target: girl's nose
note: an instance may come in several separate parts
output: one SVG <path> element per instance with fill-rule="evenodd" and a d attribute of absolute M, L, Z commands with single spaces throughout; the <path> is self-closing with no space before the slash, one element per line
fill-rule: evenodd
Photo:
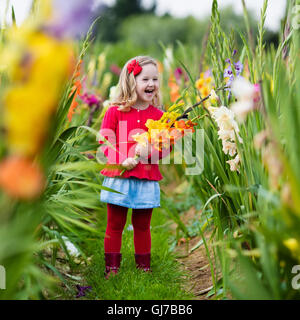
<path fill-rule="evenodd" d="M 154 81 L 151 79 L 150 78 L 148 85 L 150 86 L 154 86 Z"/>

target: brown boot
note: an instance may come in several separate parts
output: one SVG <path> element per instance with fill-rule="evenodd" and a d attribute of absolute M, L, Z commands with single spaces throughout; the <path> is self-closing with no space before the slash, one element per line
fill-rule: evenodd
<path fill-rule="evenodd" d="M 141 269 L 146 272 L 152 272 L 152 270 L 150 268 L 151 253 L 146 253 L 148 254 L 135 254 L 135 258 L 136 266 L 137 269 Z"/>
<path fill-rule="evenodd" d="M 121 257 L 122 259 L 122 254 L 120 253 L 105 253 L 105 272 L 104 274 L 106 279 L 108 279 L 111 273 L 117 274 L 118 271 L 120 267 Z"/>

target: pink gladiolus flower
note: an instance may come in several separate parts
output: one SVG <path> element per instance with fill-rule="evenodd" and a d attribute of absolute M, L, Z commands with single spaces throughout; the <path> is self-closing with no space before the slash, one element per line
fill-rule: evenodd
<path fill-rule="evenodd" d="M 100 100 L 96 95 L 92 94 L 84 93 L 83 95 L 79 96 L 81 100 L 85 103 L 89 105 L 90 108 L 92 105 L 96 105 L 99 104 Z"/>
<path fill-rule="evenodd" d="M 260 84 L 256 83 L 255 85 L 254 83 L 254 102 L 257 103 L 260 99 Z"/>
<path fill-rule="evenodd" d="M 121 72 L 121 68 L 119 68 L 116 64 L 112 64 L 110 67 L 110 71 L 118 76 L 119 76 Z"/>
<path fill-rule="evenodd" d="M 188 80 L 188 78 L 186 74 L 182 69 L 178 67 L 178 69 L 177 67 L 174 71 L 174 75 L 177 83 L 180 84 L 180 81 L 182 77 L 184 77 L 184 81 L 187 82 Z"/>

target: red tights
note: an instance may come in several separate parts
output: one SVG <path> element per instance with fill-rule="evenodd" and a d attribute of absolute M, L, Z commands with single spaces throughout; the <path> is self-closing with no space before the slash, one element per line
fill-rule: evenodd
<path fill-rule="evenodd" d="M 105 253 L 117 252 L 118 253 L 120 252 L 122 239 L 122 234 L 127 218 L 127 214 L 128 208 L 112 204 L 107 203 L 107 225 L 104 242 L 104 247 Z M 135 253 L 138 254 L 151 253 L 151 241 L 150 224 L 153 208 L 147 209 L 132 209 L 132 221 L 134 236 L 134 241 Z"/>

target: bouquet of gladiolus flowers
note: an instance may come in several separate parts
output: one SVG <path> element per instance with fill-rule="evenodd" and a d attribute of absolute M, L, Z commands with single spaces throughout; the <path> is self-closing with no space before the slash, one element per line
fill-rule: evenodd
<path fill-rule="evenodd" d="M 182 116 L 182 115 L 174 110 L 182 106 L 184 103 L 172 105 L 163 115 L 159 120 L 148 119 L 145 124 L 148 129 L 148 131 L 140 134 L 140 133 L 132 136 L 133 140 L 144 147 L 146 147 L 150 144 L 155 150 L 161 151 L 164 149 L 169 149 L 173 145 L 188 132 L 187 129 L 191 129 L 193 133 L 195 131 L 194 126 L 198 125 L 191 120 L 184 121 L 186 120 L 176 120 Z M 136 155 L 134 159 L 137 160 L 141 156 Z M 121 173 L 121 175 L 125 172 L 125 168 Z"/>

